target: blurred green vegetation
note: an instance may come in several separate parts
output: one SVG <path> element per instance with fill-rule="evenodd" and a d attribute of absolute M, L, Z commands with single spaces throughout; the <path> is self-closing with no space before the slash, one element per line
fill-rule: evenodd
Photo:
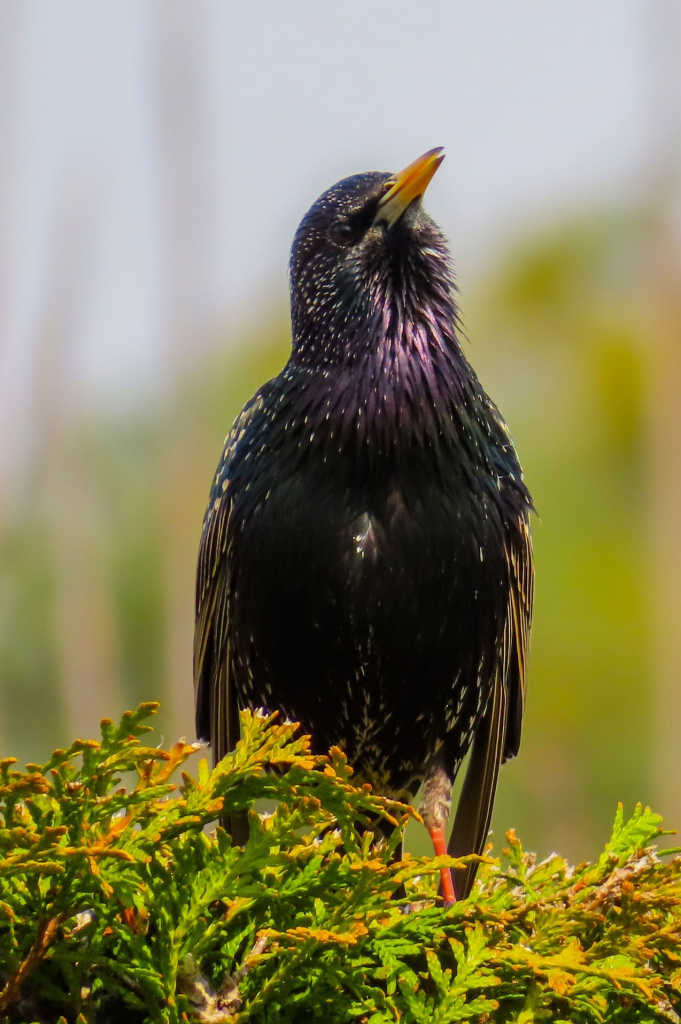
<path fill-rule="evenodd" d="M 47 530 L 43 517 L 30 515 L 20 523 L 5 531 L 0 544 L 2 571 L 0 578 L 0 664 L 5 742 L 27 759 L 54 746 L 62 734 L 59 693 L 59 671 L 54 629 L 53 607 L 54 601 L 54 580 L 50 570 Z"/>
<path fill-rule="evenodd" d="M 650 665 L 652 637 L 646 522 L 648 500 L 646 426 L 651 399 L 646 370 L 646 331 L 638 300 L 645 231 L 641 218 L 626 214 L 586 217 L 515 246 L 461 303 L 471 361 L 511 426 L 536 504 L 537 600 L 531 654 L 527 718 L 521 757 L 504 768 L 494 826 L 498 835 L 513 824 L 541 855 L 556 847 L 571 858 L 591 856 L 602 844 L 617 801 L 652 803 L 653 694 Z M 246 398 L 285 363 L 289 345 L 287 313 L 268 315 L 239 345 L 220 349 L 197 366 L 189 364 L 166 398 L 117 422 L 79 418 L 70 428 L 70 442 L 85 453 L 77 462 L 85 487 L 96 494 L 111 640 L 101 671 L 115 678 L 117 706 L 100 709 L 110 715 L 142 700 L 162 700 L 167 713 L 161 728 L 192 735 L 190 662 L 192 575 L 205 501 L 224 435 Z M 55 637 L 54 607 L 60 583 L 54 568 L 60 539 L 51 526 L 51 499 L 36 486 L 4 530 L 0 590 L 0 670 L 4 752 L 35 761 L 71 735 L 93 726 L 76 720 L 62 697 L 69 679 Z M 59 442 L 49 448 L 52 471 L 59 481 Z M 421 849 L 421 836 L 413 834 L 411 846 Z"/>

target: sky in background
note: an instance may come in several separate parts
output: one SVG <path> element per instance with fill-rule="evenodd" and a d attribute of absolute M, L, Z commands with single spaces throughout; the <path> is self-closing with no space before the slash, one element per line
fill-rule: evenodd
<path fill-rule="evenodd" d="M 60 245 L 77 248 L 70 286 L 78 295 L 78 317 L 68 325 L 71 338 L 70 386 L 95 401 L 119 402 L 157 378 L 163 359 L 164 260 L 170 247 L 186 247 L 185 262 L 199 281 L 196 321 L 209 331 L 243 324 L 266 303 L 285 299 L 287 253 L 297 222 L 318 193 L 342 176 L 368 169 L 396 170 L 430 147 L 444 144 L 448 157 L 429 193 L 429 207 L 450 235 L 463 287 L 519 226 L 558 219 L 566 208 L 630 196 L 641 180 L 646 154 L 644 3 L 633 0 L 513 0 L 446 0 L 421 3 L 375 0 L 268 2 L 142 0 L 3 0 L 0 10 L 10 59 L 1 75 L 5 144 L 1 251 L 5 265 L 0 356 L 0 402 L 18 404 L 29 380 L 46 295 L 59 286 Z M 194 94 L 186 98 L 182 67 L 171 68 L 180 116 L 173 148 L 158 156 L 159 69 L 153 63 L 160 32 L 177 35 L 178 53 L 193 52 L 197 67 L 187 72 Z M 169 237 L 161 230 L 163 202 L 172 203 L 172 174 L 186 156 L 188 175 L 200 147 L 201 188 L 189 235 Z"/>

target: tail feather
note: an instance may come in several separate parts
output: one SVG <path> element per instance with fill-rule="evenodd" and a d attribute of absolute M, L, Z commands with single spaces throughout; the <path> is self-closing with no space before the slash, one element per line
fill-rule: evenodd
<path fill-rule="evenodd" d="M 219 670 L 219 674 L 211 689 L 212 702 L 210 719 L 211 735 L 211 744 L 215 765 L 235 748 L 240 736 L 239 714 L 235 688 L 229 677 L 226 657 Z M 247 812 L 241 811 L 231 815 L 220 816 L 220 823 L 230 835 L 235 845 L 244 846 L 248 838 L 249 830 Z"/>
<path fill-rule="evenodd" d="M 499 769 L 503 757 L 508 711 L 508 696 L 503 677 L 500 672 L 485 716 L 476 733 L 448 847 L 448 854 L 453 857 L 459 857 L 483 853 L 489 830 L 497 784 Z M 470 893 L 477 871 L 478 864 L 472 864 L 465 868 L 453 870 L 452 875 L 457 900 L 465 899 Z"/>

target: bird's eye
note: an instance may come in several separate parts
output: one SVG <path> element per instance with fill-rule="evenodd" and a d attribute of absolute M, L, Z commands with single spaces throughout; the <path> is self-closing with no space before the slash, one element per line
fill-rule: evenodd
<path fill-rule="evenodd" d="M 330 238 L 334 243 L 346 246 L 352 244 L 356 239 L 356 232 L 352 225 L 347 221 L 339 220 L 332 225 L 329 231 Z"/>

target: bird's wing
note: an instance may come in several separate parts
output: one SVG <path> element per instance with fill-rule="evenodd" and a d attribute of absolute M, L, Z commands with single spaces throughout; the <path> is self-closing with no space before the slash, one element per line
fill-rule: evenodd
<path fill-rule="evenodd" d="M 525 675 L 533 596 L 533 565 L 531 539 L 527 519 L 522 519 L 519 533 L 505 546 L 510 575 L 509 609 L 491 697 L 485 716 L 476 733 L 448 847 L 448 853 L 454 857 L 483 853 L 489 830 L 500 764 L 518 752 L 526 690 Z M 477 864 L 452 872 L 457 899 L 465 899 L 471 889 L 477 869 Z"/>
<path fill-rule="evenodd" d="M 519 751 L 526 692 L 526 668 L 534 593 L 534 569 L 532 543 L 527 518 L 523 518 L 519 525 L 519 530 L 507 545 L 507 555 L 510 573 L 510 612 L 508 626 L 510 637 L 505 640 L 509 649 L 507 682 L 509 697 L 506 733 L 503 751 L 503 762 L 515 756 Z"/>
<path fill-rule="evenodd" d="M 196 585 L 196 615 L 194 649 L 194 671 L 196 726 L 197 736 L 210 742 L 216 763 L 234 748 L 239 738 L 238 708 L 234 686 L 229 669 L 228 628 L 230 581 L 228 550 L 230 534 L 229 526 L 233 503 L 230 469 L 235 451 L 245 432 L 262 405 L 261 397 L 255 396 L 238 417 L 226 441 L 223 455 L 214 480 L 204 521 L 198 559 Z"/>

